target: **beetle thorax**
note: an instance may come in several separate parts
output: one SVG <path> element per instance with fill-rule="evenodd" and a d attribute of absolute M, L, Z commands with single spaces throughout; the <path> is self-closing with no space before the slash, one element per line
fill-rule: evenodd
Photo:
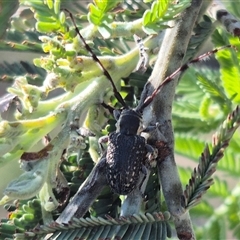
<path fill-rule="evenodd" d="M 142 116 L 136 111 L 132 109 L 123 109 L 116 124 L 117 129 L 116 132 L 121 132 L 122 134 L 129 135 L 135 135 L 139 134 L 142 128 Z"/>

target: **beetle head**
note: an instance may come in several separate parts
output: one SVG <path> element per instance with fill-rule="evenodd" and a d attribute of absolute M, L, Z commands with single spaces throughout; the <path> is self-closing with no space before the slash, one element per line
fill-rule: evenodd
<path fill-rule="evenodd" d="M 139 134 L 139 133 L 142 128 L 142 116 L 136 111 L 132 109 L 123 109 L 122 111 L 118 110 L 116 110 L 114 111 L 114 115 L 117 121 L 116 125 L 117 129 L 116 132 L 120 132 L 126 135 L 135 135 Z"/>

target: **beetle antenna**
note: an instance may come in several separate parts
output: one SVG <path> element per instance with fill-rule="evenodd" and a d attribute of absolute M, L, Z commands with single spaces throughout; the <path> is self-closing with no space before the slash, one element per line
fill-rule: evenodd
<path fill-rule="evenodd" d="M 92 50 L 89 45 L 88 45 L 83 37 L 80 32 L 80 31 L 77 26 L 73 16 L 71 12 L 69 11 L 70 10 L 64 9 L 69 15 L 74 25 L 75 29 L 75 30 L 80 38 L 83 44 L 86 49 L 90 54 L 93 60 L 98 64 L 101 69 L 103 73 L 110 82 L 112 86 L 114 94 L 117 99 L 122 105 L 125 109 L 129 108 L 120 94 L 117 89 L 110 74 L 109 73 L 100 61 L 96 55 Z"/>
<path fill-rule="evenodd" d="M 153 93 L 144 100 L 143 104 L 137 107 L 137 110 L 141 112 L 151 103 L 157 94 L 161 91 L 164 86 L 175 78 L 178 74 L 182 73 L 187 70 L 190 66 L 192 64 L 194 64 L 200 61 L 205 59 L 210 56 L 224 49 L 228 48 L 232 48 L 236 50 L 236 47 L 232 45 L 227 45 L 215 49 L 211 51 L 205 53 L 192 60 L 187 63 L 183 65 L 172 73 L 172 74 L 165 78 L 161 84 L 153 91 Z"/>

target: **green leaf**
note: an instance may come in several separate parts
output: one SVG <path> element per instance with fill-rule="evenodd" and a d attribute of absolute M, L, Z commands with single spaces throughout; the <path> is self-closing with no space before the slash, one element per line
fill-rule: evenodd
<path fill-rule="evenodd" d="M 179 135 L 180 134 L 175 134 L 175 152 L 181 155 L 197 161 L 200 155 L 204 148 L 205 144 L 205 142 L 190 135 L 183 134 Z"/>
<path fill-rule="evenodd" d="M 203 149 L 204 149 L 205 141 L 187 134 L 175 134 L 175 152 L 180 155 L 184 156 L 191 159 L 196 162 L 197 162 Z M 240 161 L 239 161 L 235 159 L 240 159 L 240 154 L 238 153 L 239 145 L 238 146 L 239 141 L 238 132 L 236 132 L 228 149 L 225 151 L 224 156 L 221 161 L 219 161 L 218 165 L 218 169 L 224 171 L 230 175 L 232 177 L 238 177 L 240 172 Z M 233 145 L 232 147 L 232 143 L 233 141 Z"/>
<path fill-rule="evenodd" d="M 200 105 L 199 109 L 199 113 L 202 119 L 204 120 L 208 120 L 210 117 L 209 110 L 212 102 L 211 98 L 210 98 L 206 96 L 203 99 L 203 100 Z"/>
<path fill-rule="evenodd" d="M 219 51 L 216 55 L 217 60 L 218 60 L 221 67 L 220 69 L 221 77 L 222 82 L 225 90 L 229 98 L 235 103 L 240 103 L 240 94 L 239 96 L 240 88 L 240 83 L 239 79 L 240 73 L 240 64 L 239 66 L 240 53 L 232 49 L 227 49 L 223 51 Z M 229 43 L 233 45 L 238 49 L 240 48 L 240 44 L 238 40 L 239 39 L 234 38 L 228 34 L 226 33 L 221 33 L 221 34 L 217 31 L 216 30 L 212 36 L 213 41 L 215 45 L 220 46 L 229 44 Z"/>
<path fill-rule="evenodd" d="M 191 175 L 192 169 L 188 167 L 189 168 L 179 166 L 178 169 L 178 173 L 179 173 L 182 184 L 185 185 L 188 183 L 189 179 L 189 178 Z"/>
<path fill-rule="evenodd" d="M 230 195 L 230 191 L 227 189 L 229 189 L 228 186 L 227 181 L 223 180 L 225 179 L 220 179 L 219 177 L 215 176 L 214 179 L 214 183 L 210 188 L 208 192 L 212 197 L 222 197 L 224 199 L 228 196 Z"/>
<path fill-rule="evenodd" d="M 204 15 L 201 21 L 195 26 L 194 31 L 194 32 L 191 37 L 190 42 L 189 42 L 187 51 L 184 58 L 184 62 L 186 62 L 190 60 L 191 59 L 193 59 L 200 50 L 205 42 L 205 39 L 209 37 L 212 33 L 215 28 L 214 24 L 213 24 L 211 19 L 206 15 Z"/>
<path fill-rule="evenodd" d="M 210 224 L 207 228 L 208 229 L 204 229 L 203 239 L 209 239 L 209 236 L 211 236 L 211 239 L 218 240 L 226 239 L 226 225 L 224 219 L 225 218 L 218 218 L 211 222 L 211 226 Z"/>
<path fill-rule="evenodd" d="M 56 223 L 54 226 L 50 225 L 41 226 L 30 232 L 16 234 L 17 239 L 26 239 L 34 237 L 37 238 L 45 235 L 51 232 L 54 234 L 51 237 L 52 239 L 57 238 L 58 240 L 63 239 L 71 239 L 72 236 L 83 239 L 107 239 L 105 238 L 113 239 L 117 236 L 118 238 L 125 239 L 159 239 L 163 240 L 171 236 L 170 226 L 167 219 L 169 219 L 170 215 L 169 213 L 159 213 L 151 214 L 147 213 L 146 215 L 143 214 L 135 215 L 131 217 L 126 217 L 123 219 L 116 219 L 109 217 L 109 219 L 99 217 L 97 218 L 93 217 L 85 219 L 83 218 L 78 219 L 74 219 L 67 225 L 67 229 L 65 230 L 59 225 Z"/>
<path fill-rule="evenodd" d="M 4 79 L 4 81 L 10 80 L 12 81 L 16 76 L 20 76 L 25 75 L 29 83 L 41 83 L 46 75 L 44 70 L 40 68 L 35 67 L 32 63 L 21 61 L 22 62 L 18 62 L 10 64 L 6 62 L 4 62 L 1 64 L 0 65 L 0 78 Z"/>
<path fill-rule="evenodd" d="M 164 16 L 167 10 L 170 3 L 171 2 L 167 0 L 159 1 L 160 0 L 153 2 L 152 7 L 151 5 L 151 10 L 149 10 L 145 11 L 143 18 L 143 25 L 146 26 L 146 25 L 151 23 L 155 23 L 159 20 L 158 19 Z M 146 16 L 146 20 L 145 18 Z"/>
<path fill-rule="evenodd" d="M 214 208 L 210 203 L 205 200 L 202 200 L 204 201 L 200 201 L 202 202 L 193 208 L 189 210 L 191 211 L 190 212 L 191 216 L 193 216 L 197 218 L 202 217 L 202 216 L 205 217 L 211 217 L 214 212 Z"/>
<path fill-rule="evenodd" d="M 198 83 L 201 87 L 204 92 L 209 94 L 211 98 L 212 97 L 218 99 L 218 101 L 224 102 L 228 99 L 227 98 L 223 90 L 219 85 L 219 83 L 215 82 L 212 80 L 208 78 L 207 78 L 202 74 L 197 73 Z M 211 74 L 212 75 L 215 73 Z"/>
<path fill-rule="evenodd" d="M 0 7 L 1 11 L 0 18 L 1 25 L 0 30 L 0 39 L 2 38 L 6 31 L 8 27 L 10 21 L 9 20 L 9 19 L 14 13 L 18 8 L 19 6 L 19 4 L 17 0 L 7 1 L 9 0 L 2 0 L 0 3 Z"/>
<path fill-rule="evenodd" d="M 44 33 L 48 33 L 56 31 L 60 29 L 60 25 L 57 23 L 42 22 L 38 22 L 36 25 L 37 32 L 38 31 Z"/>
<path fill-rule="evenodd" d="M 105 1 L 101 0 L 94 0 L 95 5 L 102 11 L 100 12 L 106 13 L 113 9 L 115 7 L 122 1 L 119 0 L 115 1 L 103 0 Z"/>
<path fill-rule="evenodd" d="M 220 197 L 224 199 L 228 196 L 229 196 L 230 193 L 228 189 L 228 185 L 225 179 L 220 179 L 219 177 L 215 176 L 214 179 L 214 184 L 212 185 L 208 191 L 208 194 L 213 197 Z M 187 184 L 192 173 L 192 169 L 184 167 L 178 167 L 178 170 L 182 184 Z"/>
<path fill-rule="evenodd" d="M 157 0 L 152 3 L 151 8 L 150 10 L 146 10 L 144 13 L 143 18 L 143 27 L 144 31 L 148 34 L 157 33 L 161 29 L 163 29 L 167 27 L 167 22 L 176 18 L 177 14 L 184 10 L 186 8 L 190 5 L 190 1 L 188 0 L 181 1 L 176 4 L 169 0 Z"/>
<path fill-rule="evenodd" d="M 154 1 L 152 0 L 143 0 L 144 3 L 148 3 Z"/>
<path fill-rule="evenodd" d="M 240 2 L 239 0 L 234 0 L 236 1 L 225 1 L 224 4 L 229 11 L 236 17 L 240 18 L 240 10 L 238 6 L 239 6 Z"/>
<path fill-rule="evenodd" d="M 7 204 L 3 207 L 9 212 L 9 219 L 1 219 L 0 229 L 1 235 L 1 239 L 4 235 L 5 236 L 9 239 L 13 239 L 13 234 L 17 232 L 23 232 L 33 228 L 37 225 L 42 218 L 41 205 L 41 204 L 40 200 L 36 199 L 35 199 L 27 201 L 25 200 L 19 200 L 17 205 L 13 204 Z"/>
<path fill-rule="evenodd" d="M 230 110 L 231 112 L 231 101 L 226 95 L 221 87 L 222 86 L 218 83 L 216 78 L 210 76 L 214 74 L 212 74 L 211 73 L 209 77 L 204 76 L 203 74 L 199 74 L 197 73 L 198 80 L 198 84 L 202 90 L 205 94 L 205 95 L 201 103 L 199 111 L 201 116 L 206 120 L 211 121 L 214 119 L 223 119 L 224 115 L 226 115 Z"/>
<path fill-rule="evenodd" d="M 227 216 L 229 223 L 230 229 L 234 229 L 235 233 L 236 231 L 239 227 L 240 219 L 239 212 L 235 210 L 239 209 L 237 210 L 239 210 L 240 206 L 239 202 L 240 200 L 239 195 L 238 197 L 234 196 L 232 196 L 231 202 L 232 203 L 228 205 L 228 212 Z"/>
<path fill-rule="evenodd" d="M 231 144 L 230 146 L 225 153 L 223 158 L 219 163 L 218 167 L 220 170 L 224 170 L 226 172 L 231 176 L 234 177 L 239 177 L 240 169 L 240 161 L 236 159 L 240 159 L 240 155 L 239 152 L 233 151 L 233 149 L 231 149 Z"/>
<path fill-rule="evenodd" d="M 115 1 L 107 0 L 101 1 L 103 0 L 94 0 L 94 4 L 90 3 L 89 5 L 89 9 L 88 18 L 91 23 L 95 25 L 100 26 L 104 21 L 108 21 L 109 19 L 109 12 L 118 5 L 121 1 L 119 0 Z"/>

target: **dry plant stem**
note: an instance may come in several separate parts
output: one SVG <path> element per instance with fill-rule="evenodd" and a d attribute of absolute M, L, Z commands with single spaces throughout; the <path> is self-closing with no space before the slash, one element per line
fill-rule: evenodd
<path fill-rule="evenodd" d="M 208 10 L 209 15 L 216 20 L 217 20 L 225 27 L 228 32 L 234 36 L 240 37 L 240 22 L 234 16 L 229 13 L 221 2 L 217 0 L 214 0 L 212 4 L 210 6 Z"/>
<path fill-rule="evenodd" d="M 171 118 L 172 105 L 175 92 L 175 88 L 177 84 L 177 78 L 175 80 L 166 85 L 154 101 L 151 110 L 149 106 L 143 114 L 146 125 L 153 124 L 156 122 L 160 122 L 160 131 L 166 139 L 168 147 L 170 151 L 166 158 L 158 162 L 158 169 L 162 186 L 163 192 L 169 211 L 174 217 L 174 223 L 179 239 L 195 239 L 195 237 L 189 215 L 181 205 L 181 198 L 183 192 L 176 165 L 174 157 L 174 139 Z M 153 91 L 165 77 L 169 75 L 182 65 L 182 61 L 186 51 L 196 19 L 199 18 L 199 12 L 203 1 L 194 0 L 189 8 L 182 13 L 178 22 L 174 23 L 174 27 L 166 30 L 166 32 L 159 54 L 158 58 L 151 76 L 148 83 L 145 88 L 142 97 L 149 96 L 149 92 Z M 163 140 L 158 137 L 158 141 Z"/>
<path fill-rule="evenodd" d="M 106 185 L 105 169 L 106 167 L 106 159 L 102 158 L 99 162 L 94 168 L 88 177 L 85 181 L 81 186 L 68 205 L 61 214 L 56 221 L 58 223 L 67 223 L 72 220 L 73 217 L 79 218 L 84 216 L 84 215 L 92 204 L 96 197 L 100 194 L 102 190 Z"/>
<path fill-rule="evenodd" d="M 138 187 L 126 196 L 121 207 L 121 216 L 130 216 L 135 214 L 139 214 L 139 213 L 141 210 L 141 208 L 143 200 L 143 192 L 145 191 L 146 187 L 150 174 L 150 170 L 147 170 L 147 174 L 143 183 L 142 182 L 143 178 L 144 180 L 144 174 L 142 173 L 140 173 L 140 178 L 139 182 Z M 143 185 L 139 186 L 141 182 L 142 184 Z"/>

